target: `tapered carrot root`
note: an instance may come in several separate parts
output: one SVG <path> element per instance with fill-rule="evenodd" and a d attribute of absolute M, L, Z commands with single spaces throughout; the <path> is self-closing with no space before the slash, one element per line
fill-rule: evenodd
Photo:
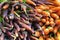
<path fill-rule="evenodd" d="M 36 5 L 33 1 L 29 0 L 27 0 L 25 1 L 29 4 L 33 4 L 32 5 L 36 6 Z"/>
<path fill-rule="evenodd" d="M 31 0 L 26 0 L 26 3 L 36 6 L 36 4 Z M 23 0 L 19 0 L 19 2 L 23 2 Z"/>
<path fill-rule="evenodd" d="M 33 34 L 34 32 L 31 28 L 31 27 L 23 23 L 18 21 L 18 23 L 22 25 L 22 27 L 26 28 L 26 30 L 28 30 L 32 32 Z"/>
<path fill-rule="evenodd" d="M 60 19 L 58 20 L 56 20 L 56 25 L 60 25 Z"/>
<path fill-rule="evenodd" d="M 57 14 L 53 13 L 52 12 L 51 17 L 55 19 L 59 19 L 59 16 Z"/>
<path fill-rule="evenodd" d="M 55 12 L 60 10 L 60 7 L 55 7 L 50 9 L 53 11 L 55 11 Z"/>
<path fill-rule="evenodd" d="M 57 40 L 60 40 L 60 33 L 58 31 L 57 34 Z"/>
<path fill-rule="evenodd" d="M 60 6 L 60 0 L 54 0 L 54 3 L 59 6 Z"/>
<path fill-rule="evenodd" d="M 36 37 L 32 36 L 30 37 L 34 40 L 38 40 Z"/>

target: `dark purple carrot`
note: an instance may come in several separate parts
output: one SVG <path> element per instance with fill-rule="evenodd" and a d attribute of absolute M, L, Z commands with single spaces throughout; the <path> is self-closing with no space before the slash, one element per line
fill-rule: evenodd
<path fill-rule="evenodd" d="M 29 14 L 30 17 L 34 17 L 36 15 L 34 14 Z"/>
<path fill-rule="evenodd" d="M 12 32 L 6 31 L 7 36 L 11 38 L 15 38 L 14 34 L 10 33 Z"/>
<path fill-rule="evenodd" d="M 37 40 L 39 39 L 33 36 L 29 37 L 33 40 Z"/>
<path fill-rule="evenodd" d="M 24 37 L 24 40 L 26 40 L 26 37 Z"/>
<path fill-rule="evenodd" d="M 20 32 L 20 28 L 18 24 L 16 23 L 14 23 L 14 25 L 18 32 L 19 30 Z"/>
<path fill-rule="evenodd" d="M 4 32 L 5 34 L 6 31 L 7 30 L 2 27 L 1 28 L 2 32 Z"/>
<path fill-rule="evenodd" d="M 33 0 L 35 3 L 40 5 L 41 4 L 48 4 L 49 5 L 53 3 L 46 1 L 48 0 Z"/>
<path fill-rule="evenodd" d="M 14 18 L 16 21 L 20 20 L 20 17 L 15 16 Z"/>
<path fill-rule="evenodd" d="M 0 40 L 4 40 L 4 34 L 2 33 L 0 37 Z"/>
<path fill-rule="evenodd" d="M 24 17 L 25 20 L 29 19 L 23 14 L 21 15 L 23 19 Z"/>
<path fill-rule="evenodd" d="M 4 18 L 6 22 L 9 22 L 9 18 L 7 16 Z"/>
<path fill-rule="evenodd" d="M 38 22 L 40 21 L 40 17 L 34 16 L 35 21 Z"/>
<path fill-rule="evenodd" d="M 6 22 L 5 22 L 2 24 L 10 28 L 14 26 L 12 25 L 11 25 Z"/>
<path fill-rule="evenodd" d="M 6 30 L 12 30 L 14 28 L 4 27 Z"/>
<path fill-rule="evenodd" d="M 43 29 L 42 28 L 39 24 L 35 24 L 38 29 L 40 30 L 43 35 L 44 35 Z"/>
<path fill-rule="evenodd" d="M 9 27 L 13 27 L 14 26 L 7 23 L 4 24 Z"/>
<path fill-rule="evenodd" d="M 42 16 L 42 15 L 35 12 L 35 14 L 36 16 L 41 18 Z"/>
<path fill-rule="evenodd" d="M 10 21 L 10 25 L 14 26 L 13 25 L 13 23 L 11 19 Z"/>
<path fill-rule="evenodd" d="M 19 31 L 15 30 L 15 36 L 18 37 L 18 32 Z"/>
<path fill-rule="evenodd" d="M 26 24 L 30 24 L 31 23 L 23 18 L 21 18 L 21 22 L 22 22 Z"/>
<path fill-rule="evenodd" d="M 19 38 L 23 39 L 25 37 L 19 33 Z"/>
<path fill-rule="evenodd" d="M 27 33 L 28 32 L 24 31 L 21 33 L 25 36 L 23 37 L 27 37 Z"/>
<path fill-rule="evenodd" d="M 24 38 L 23 35 L 20 35 L 20 38 L 23 39 Z"/>
<path fill-rule="evenodd" d="M 27 40 L 31 40 L 29 36 L 28 35 Z"/>
<path fill-rule="evenodd" d="M 2 34 L 2 30 L 0 28 L 0 36 Z"/>
<path fill-rule="evenodd" d="M 44 2 L 44 4 L 49 5 L 53 5 L 53 3 L 49 2 Z"/>
<path fill-rule="evenodd" d="M 25 30 L 23 33 L 24 36 L 24 40 L 26 40 L 27 36 L 27 32 Z"/>
<path fill-rule="evenodd" d="M 12 36 L 11 32 L 7 31 L 6 30 L 6 34 L 11 37 L 12 37 Z"/>
<path fill-rule="evenodd" d="M 3 18 L 5 18 L 7 16 L 8 12 L 8 10 L 4 10 L 6 11 L 3 11 Z"/>
<path fill-rule="evenodd" d="M 3 26 L 1 22 L 0 23 L 0 27 L 2 27 Z"/>
<path fill-rule="evenodd" d="M 36 5 L 45 4 L 41 1 L 43 0 L 34 0 L 32 1 L 36 3 Z"/>
<path fill-rule="evenodd" d="M 24 28 L 20 28 L 21 31 L 25 31 L 27 29 Z"/>
<path fill-rule="evenodd" d="M 2 23 L 0 23 L 0 28 L 2 32 L 3 30 L 4 34 L 6 31 L 3 27 Z"/>
<path fill-rule="evenodd" d="M 34 32 L 35 31 L 31 29 L 31 27 L 19 21 L 18 22 L 21 26 L 22 24 L 22 28 L 23 27 L 27 30 L 31 31 L 33 34 Z"/>

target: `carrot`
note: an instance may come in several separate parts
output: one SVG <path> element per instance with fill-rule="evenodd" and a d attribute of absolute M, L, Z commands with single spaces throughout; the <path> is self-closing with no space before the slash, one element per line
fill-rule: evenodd
<path fill-rule="evenodd" d="M 4 40 L 4 34 L 2 33 L 0 37 L 0 40 Z"/>
<path fill-rule="evenodd" d="M 59 19 L 59 16 L 57 14 L 53 13 L 52 12 L 51 17 L 55 19 Z"/>
<path fill-rule="evenodd" d="M 39 40 L 43 40 L 45 39 L 41 36 L 40 35 Z"/>
<path fill-rule="evenodd" d="M 33 17 L 39 22 L 40 21 L 40 17 L 35 17 L 37 16 Z"/>
<path fill-rule="evenodd" d="M 44 23 L 46 23 L 46 19 L 42 19 L 40 20 Z"/>
<path fill-rule="evenodd" d="M 53 27 L 49 27 L 49 31 L 53 31 Z"/>
<path fill-rule="evenodd" d="M 56 12 L 60 10 L 60 7 L 55 7 L 50 9 L 55 12 Z"/>
<path fill-rule="evenodd" d="M 24 36 L 20 34 L 19 36 L 22 40 L 24 37 Z"/>
<path fill-rule="evenodd" d="M 45 30 L 46 28 L 45 24 L 43 27 L 42 25 L 42 29 Z"/>
<path fill-rule="evenodd" d="M 42 26 L 44 24 L 41 22 L 39 22 L 39 25 Z"/>
<path fill-rule="evenodd" d="M 52 18 L 49 19 L 50 22 L 55 20 Z"/>
<path fill-rule="evenodd" d="M 58 11 L 57 14 L 58 15 L 60 16 L 60 11 Z"/>
<path fill-rule="evenodd" d="M 38 5 L 40 6 L 36 6 L 35 8 L 42 9 L 42 10 L 49 9 L 49 7 L 45 5 Z"/>
<path fill-rule="evenodd" d="M 56 25 L 53 29 L 53 32 L 56 33 L 57 33 L 58 29 L 58 27 Z"/>
<path fill-rule="evenodd" d="M 45 29 L 44 32 L 46 36 L 49 32 L 49 29 Z"/>
<path fill-rule="evenodd" d="M 46 40 L 55 40 L 52 36 L 51 38 L 47 38 Z"/>
<path fill-rule="evenodd" d="M 60 25 L 60 19 L 58 20 L 56 20 L 56 25 Z"/>
<path fill-rule="evenodd" d="M 60 0 L 54 0 L 54 3 L 59 6 L 60 6 Z"/>
<path fill-rule="evenodd" d="M 41 9 L 36 8 L 35 10 L 39 13 L 43 12 L 42 11 Z"/>
<path fill-rule="evenodd" d="M 20 31 L 20 28 L 18 24 L 16 23 L 14 23 L 15 27 L 17 30 L 18 31 Z"/>
<path fill-rule="evenodd" d="M 38 40 L 36 37 L 32 36 L 30 37 L 34 40 Z"/>
<path fill-rule="evenodd" d="M 49 21 L 48 22 L 47 20 L 45 25 L 49 25 L 50 24 Z"/>
<path fill-rule="evenodd" d="M 60 40 L 60 33 L 58 31 L 57 34 L 57 40 Z"/>
<path fill-rule="evenodd" d="M 19 15 L 14 11 L 14 14 L 18 16 L 19 17 L 21 16 Z"/>
<path fill-rule="evenodd" d="M 54 24 L 54 21 L 50 21 L 50 26 L 54 26 L 55 22 Z"/>
<path fill-rule="evenodd" d="M 3 9 L 7 9 L 9 6 L 9 4 L 7 4 L 3 6 Z"/>
<path fill-rule="evenodd" d="M 15 36 L 18 37 L 18 33 L 16 29 L 15 32 Z"/>
<path fill-rule="evenodd" d="M 19 24 L 23 26 L 22 27 L 26 28 L 26 30 L 28 30 L 32 32 L 33 34 L 34 32 L 31 28 L 31 27 L 23 23 L 18 21 Z"/>
<path fill-rule="evenodd" d="M 8 32 L 6 32 L 8 36 L 9 35 L 11 37 L 12 37 L 11 34 L 12 36 L 11 32 L 6 31 Z"/>
<path fill-rule="evenodd" d="M 36 6 L 36 5 L 33 1 L 29 0 L 27 0 L 25 1 L 29 4 L 33 4 L 32 5 Z"/>
<path fill-rule="evenodd" d="M 45 11 L 44 10 L 41 14 L 45 16 L 50 16 L 50 13 Z"/>
<path fill-rule="evenodd" d="M 1 28 L 1 29 L 5 34 L 6 30 L 2 27 Z"/>
<path fill-rule="evenodd" d="M 40 32 L 39 31 L 35 31 L 35 36 L 38 37 L 40 36 Z"/>
<path fill-rule="evenodd" d="M 21 1 L 21 0 L 18 1 L 22 2 L 22 4 L 24 4 L 29 7 L 33 9 L 35 8 L 30 7 L 28 4 L 30 4 L 36 6 L 36 4 L 32 1 L 31 0 L 23 0 Z M 26 14 L 26 11 L 24 7 L 23 10 L 25 11 Z M 27 4 L 27 3 L 29 3 Z M 23 6 L 22 6 L 23 7 Z"/>

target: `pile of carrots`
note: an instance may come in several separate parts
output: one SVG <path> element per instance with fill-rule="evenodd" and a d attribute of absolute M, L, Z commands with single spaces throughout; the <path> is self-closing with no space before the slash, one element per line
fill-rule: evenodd
<path fill-rule="evenodd" d="M 12 1 L 1 3 L 0 4 L 0 40 L 60 40 L 60 7 L 59 0 L 57 1 L 58 0 L 51 1 L 53 0 L 10 0 Z"/>

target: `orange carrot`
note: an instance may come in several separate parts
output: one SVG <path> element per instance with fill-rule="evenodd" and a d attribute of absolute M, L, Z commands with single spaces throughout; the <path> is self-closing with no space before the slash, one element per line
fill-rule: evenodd
<path fill-rule="evenodd" d="M 32 5 L 36 6 L 36 5 L 33 1 L 29 0 L 27 0 L 25 1 L 29 4 L 33 4 Z"/>

